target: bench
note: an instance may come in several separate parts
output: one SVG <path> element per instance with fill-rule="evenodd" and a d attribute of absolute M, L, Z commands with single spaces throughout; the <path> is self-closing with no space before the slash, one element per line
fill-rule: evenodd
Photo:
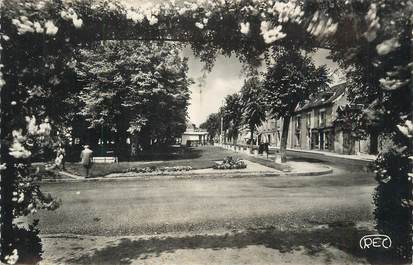
<path fill-rule="evenodd" d="M 92 160 L 93 163 L 118 163 L 118 157 L 93 157 Z"/>

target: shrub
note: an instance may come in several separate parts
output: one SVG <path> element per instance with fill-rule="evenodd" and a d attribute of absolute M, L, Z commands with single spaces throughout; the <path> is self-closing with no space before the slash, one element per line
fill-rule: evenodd
<path fill-rule="evenodd" d="M 409 208 L 409 203 L 405 199 L 410 197 L 410 193 L 408 177 L 408 158 L 402 151 L 391 147 L 388 151 L 380 153 L 373 165 L 373 170 L 379 183 L 375 190 L 374 198 L 374 202 L 376 206 L 374 213 L 376 221 L 376 227 L 379 232 L 388 235 L 392 240 L 393 245 L 389 253 L 394 260 L 401 258 L 403 260 L 408 259 L 411 248 L 411 211 Z"/>
<path fill-rule="evenodd" d="M 244 161 L 239 159 L 228 156 L 228 157 L 224 159 L 222 163 L 218 163 L 218 162 L 212 167 L 215 169 L 243 169 L 247 167 Z"/>
<path fill-rule="evenodd" d="M 37 228 L 38 220 L 35 220 L 32 225 L 31 223 L 28 228 L 17 227 L 16 225 L 13 225 L 13 232 L 14 238 L 12 243 L 14 248 L 16 249 L 15 258 L 18 259 L 18 264 L 37 264 L 42 259 L 42 255 L 43 251 L 40 237 L 38 235 L 40 230 Z"/>
<path fill-rule="evenodd" d="M 163 172 L 177 172 L 188 171 L 194 169 L 190 166 L 180 166 L 166 167 L 162 167 L 158 168 L 154 166 L 150 166 L 152 167 L 133 168 L 129 168 L 124 171 L 124 173 L 130 172 L 139 173 L 144 173 Z"/>

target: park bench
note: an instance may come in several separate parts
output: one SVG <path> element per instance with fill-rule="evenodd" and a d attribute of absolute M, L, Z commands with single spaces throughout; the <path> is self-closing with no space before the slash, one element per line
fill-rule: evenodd
<path fill-rule="evenodd" d="M 118 157 L 93 157 L 92 160 L 93 163 L 118 163 Z"/>

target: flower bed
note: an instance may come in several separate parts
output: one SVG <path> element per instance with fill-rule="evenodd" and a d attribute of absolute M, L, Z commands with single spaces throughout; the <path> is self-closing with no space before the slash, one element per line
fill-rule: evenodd
<path fill-rule="evenodd" d="M 188 171 L 194 169 L 190 166 L 183 166 L 163 167 L 157 167 L 153 166 L 151 167 L 133 168 L 129 168 L 125 170 L 124 169 L 124 173 L 132 172 L 137 173 L 144 173 L 163 172 L 177 172 Z"/>
<path fill-rule="evenodd" d="M 242 160 L 228 156 L 228 157 L 224 159 L 221 163 L 217 162 L 215 164 L 213 167 L 215 169 L 244 169 L 247 167 L 245 162 Z"/>

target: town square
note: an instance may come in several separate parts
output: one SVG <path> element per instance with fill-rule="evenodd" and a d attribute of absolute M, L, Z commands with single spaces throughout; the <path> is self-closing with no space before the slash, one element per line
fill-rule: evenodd
<path fill-rule="evenodd" d="M 412 88 L 413 2 L 382 0 L 195 0 L 191 1 L 103 0 L 3 0 L 1 4 L 0 52 L 1 126 L 0 166 L 1 180 L 1 264 L 108 264 L 412 264 L 413 155 Z"/>

